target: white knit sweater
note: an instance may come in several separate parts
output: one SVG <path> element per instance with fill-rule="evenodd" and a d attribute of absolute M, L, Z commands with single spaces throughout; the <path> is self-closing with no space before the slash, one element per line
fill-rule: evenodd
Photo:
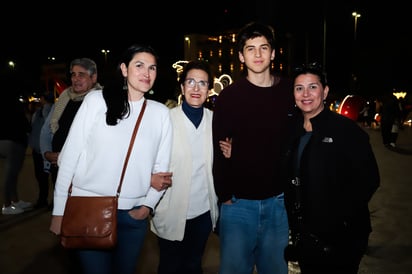
<path fill-rule="evenodd" d="M 73 182 L 72 196 L 86 196 L 115 195 L 123 165 L 134 127 L 142 106 L 143 100 L 131 102 L 131 115 L 115 126 L 108 126 L 105 121 L 107 108 L 101 90 L 91 91 L 85 98 L 76 115 L 58 161 L 59 171 L 55 187 L 53 215 L 63 215 L 69 184 Z M 143 204 L 154 208 L 163 194 L 150 187 L 151 173 L 169 171 L 169 165 L 172 141 L 172 129 L 169 110 L 166 106 L 156 101 L 148 100 L 146 109 L 137 134 L 124 179 L 119 201 L 119 209 L 128 209 Z"/>

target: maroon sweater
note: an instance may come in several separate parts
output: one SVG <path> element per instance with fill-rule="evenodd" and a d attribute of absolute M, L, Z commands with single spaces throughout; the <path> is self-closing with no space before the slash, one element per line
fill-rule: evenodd
<path fill-rule="evenodd" d="M 213 170 L 215 187 L 220 203 L 229 200 L 233 195 L 237 198 L 256 200 L 262 200 L 282 193 L 284 189 L 281 177 L 281 162 L 283 153 L 287 145 L 294 109 L 293 86 L 291 81 L 284 79 L 272 87 L 258 87 L 249 82 L 246 78 L 242 78 L 222 90 L 215 103 L 213 122 L 214 161 Z M 231 159 L 225 159 L 219 147 L 219 140 L 223 140 L 227 137 L 233 138 Z"/>

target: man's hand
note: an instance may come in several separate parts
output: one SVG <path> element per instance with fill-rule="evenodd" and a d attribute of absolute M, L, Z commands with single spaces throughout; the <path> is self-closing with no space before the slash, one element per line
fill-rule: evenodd
<path fill-rule="evenodd" d="M 232 139 L 231 137 L 230 140 L 227 136 L 226 138 L 223 142 L 223 140 L 219 141 L 220 148 L 222 152 L 226 159 L 231 157 Z"/>
<path fill-rule="evenodd" d="M 57 165 L 58 155 L 59 157 L 59 152 L 56 152 L 46 151 L 44 154 L 45 159 L 49 161 L 51 164 L 56 166 Z"/>

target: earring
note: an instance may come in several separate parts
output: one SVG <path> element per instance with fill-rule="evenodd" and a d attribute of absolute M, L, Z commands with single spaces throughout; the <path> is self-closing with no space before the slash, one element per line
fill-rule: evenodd
<path fill-rule="evenodd" d="M 124 83 L 122 89 L 125 91 L 129 90 L 128 89 L 127 83 L 127 79 L 125 77 L 124 79 Z"/>

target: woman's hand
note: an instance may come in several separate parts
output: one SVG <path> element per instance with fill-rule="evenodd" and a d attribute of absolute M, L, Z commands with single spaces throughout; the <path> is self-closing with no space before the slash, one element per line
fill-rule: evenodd
<path fill-rule="evenodd" d="M 57 216 L 53 215 L 51 219 L 51 223 L 49 228 L 50 232 L 57 236 L 61 234 L 61 226 L 62 224 L 63 216 Z"/>
<path fill-rule="evenodd" d="M 131 210 L 129 211 L 129 215 L 133 218 L 137 220 L 142 220 L 148 218 L 151 212 L 151 209 L 147 206 L 142 205 L 142 206 L 139 207 Z"/>
<path fill-rule="evenodd" d="M 171 172 L 161 172 L 153 174 L 152 173 L 151 180 L 151 187 L 152 187 L 158 191 L 164 190 L 171 186 L 172 184 L 172 177 L 173 173 Z"/>

